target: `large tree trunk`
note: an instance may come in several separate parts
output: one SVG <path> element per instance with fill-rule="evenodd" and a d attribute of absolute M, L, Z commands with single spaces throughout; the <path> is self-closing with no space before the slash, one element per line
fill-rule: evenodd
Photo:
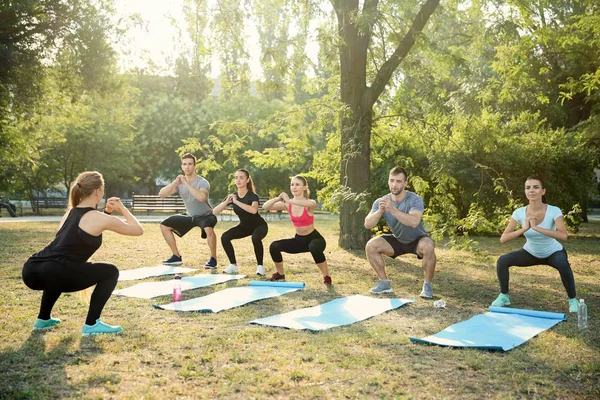
<path fill-rule="evenodd" d="M 370 139 L 372 115 L 372 105 L 363 103 L 367 89 L 366 82 L 366 68 L 368 44 L 370 39 L 370 32 L 359 32 L 357 28 L 352 22 L 352 13 L 356 11 L 357 2 L 353 0 L 340 0 L 336 10 L 338 21 L 339 32 L 343 39 L 343 43 L 340 47 L 341 99 L 344 104 L 348 106 L 341 118 L 341 185 L 347 191 L 345 199 L 341 205 L 339 246 L 350 250 L 363 248 L 369 236 L 367 231 L 364 227 L 365 210 L 359 208 L 358 195 L 368 190 L 370 179 Z"/>
<path fill-rule="evenodd" d="M 413 21 L 412 25 L 390 58 L 383 63 L 371 86 L 367 86 L 366 75 L 367 52 L 371 37 L 371 25 L 365 27 L 364 22 L 370 18 L 362 19 L 363 24 L 360 30 L 355 24 L 361 3 L 357 0 L 330 0 L 337 15 L 339 34 L 343 40 L 339 47 L 341 82 L 341 101 L 346 107 L 341 118 L 341 184 L 346 192 L 341 206 L 339 246 L 346 249 L 362 249 L 371 235 L 364 227 L 364 220 L 369 205 L 360 207 L 370 186 L 370 139 L 372 126 L 373 106 L 391 79 L 392 75 L 414 44 L 417 35 L 421 32 L 429 18 L 437 7 L 440 0 L 426 0 Z M 374 16 L 378 6 L 379 0 L 364 0 L 362 14 Z"/>

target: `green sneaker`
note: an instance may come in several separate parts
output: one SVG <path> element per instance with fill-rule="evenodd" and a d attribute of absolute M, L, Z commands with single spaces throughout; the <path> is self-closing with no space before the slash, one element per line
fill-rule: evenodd
<path fill-rule="evenodd" d="M 96 324 L 92 325 L 84 324 L 82 328 L 82 336 L 86 336 L 102 334 L 117 334 L 123 331 L 122 326 L 112 326 L 104 323 L 99 319 L 97 319 Z"/>
<path fill-rule="evenodd" d="M 498 297 L 491 305 L 491 306 L 498 307 L 502 307 L 510 305 L 510 299 L 508 295 L 507 294 L 503 294 L 501 293 Z"/>
<path fill-rule="evenodd" d="M 577 299 L 575 298 L 573 298 L 568 300 L 569 308 L 569 312 L 572 313 L 577 313 L 578 311 L 578 305 L 579 303 Z"/>
<path fill-rule="evenodd" d="M 50 329 L 59 324 L 60 324 L 61 320 L 55 318 L 51 318 L 47 320 L 38 319 L 34 322 L 33 331 L 40 330 L 46 330 Z"/>

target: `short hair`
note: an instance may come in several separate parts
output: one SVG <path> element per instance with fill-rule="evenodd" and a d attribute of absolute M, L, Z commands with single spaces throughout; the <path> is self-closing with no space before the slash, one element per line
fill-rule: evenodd
<path fill-rule="evenodd" d="M 397 175 L 402 173 L 405 177 L 405 179 L 408 179 L 408 174 L 406 170 L 406 169 L 403 168 L 398 166 L 394 166 L 390 171 L 390 175 Z"/>
<path fill-rule="evenodd" d="M 182 162 L 185 159 L 193 159 L 194 165 L 196 164 L 196 158 L 193 154 L 189 153 L 185 153 L 181 158 Z"/>

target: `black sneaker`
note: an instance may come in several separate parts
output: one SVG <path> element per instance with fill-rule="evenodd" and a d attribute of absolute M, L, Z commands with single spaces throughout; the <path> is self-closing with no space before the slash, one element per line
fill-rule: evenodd
<path fill-rule="evenodd" d="M 182 263 L 182 258 L 181 256 L 177 256 L 173 254 L 168 260 L 164 260 L 162 263 L 165 265 L 181 265 Z"/>
<path fill-rule="evenodd" d="M 216 269 L 217 267 L 217 260 L 213 257 L 212 257 L 206 262 L 205 267 L 205 269 Z"/>

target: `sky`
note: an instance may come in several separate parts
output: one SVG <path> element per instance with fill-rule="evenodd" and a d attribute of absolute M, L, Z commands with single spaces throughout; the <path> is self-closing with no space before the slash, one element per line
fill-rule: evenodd
<path fill-rule="evenodd" d="M 160 69 L 149 72 L 159 74 L 167 74 L 171 73 L 169 66 L 173 64 L 178 53 L 177 49 L 185 46 L 186 34 L 180 39 L 178 29 L 174 27 L 172 21 L 176 22 L 179 26 L 184 27 L 183 4 L 185 0 L 114 0 L 117 15 L 117 19 L 127 19 L 130 15 L 138 14 L 143 22 L 131 25 L 122 43 L 117 44 L 116 48 L 119 53 L 119 66 L 122 71 L 134 68 L 147 69 L 149 58 Z M 248 53 L 252 55 L 259 55 L 258 44 L 258 34 L 253 26 L 246 27 L 246 34 L 249 38 L 246 43 L 250 46 Z M 263 75 L 258 59 L 255 58 L 249 61 L 252 79 L 260 79 Z M 310 38 L 307 47 L 307 56 L 316 61 L 319 47 L 315 38 Z M 215 57 L 211 65 L 212 70 L 211 77 L 216 78 L 219 73 L 219 62 Z"/>
<path fill-rule="evenodd" d="M 160 66 L 164 66 L 175 57 L 175 48 L 174 44 L 178 35 L 177 29 L 171 24 L 171 18 L 183 26 L 183 17 L 182 10 L 183 0 L 115 0 L 115 6 L 117 13 L 117 18 L 126 18 L 133 14 L 137 14 L 141 17 L 142 23 L 131 26 L 126 35 L 124 42 L 116 46 L 120 54 L 119 67 L 124 70 L 132 68 L 146 68 L 148 58 Z"/>

